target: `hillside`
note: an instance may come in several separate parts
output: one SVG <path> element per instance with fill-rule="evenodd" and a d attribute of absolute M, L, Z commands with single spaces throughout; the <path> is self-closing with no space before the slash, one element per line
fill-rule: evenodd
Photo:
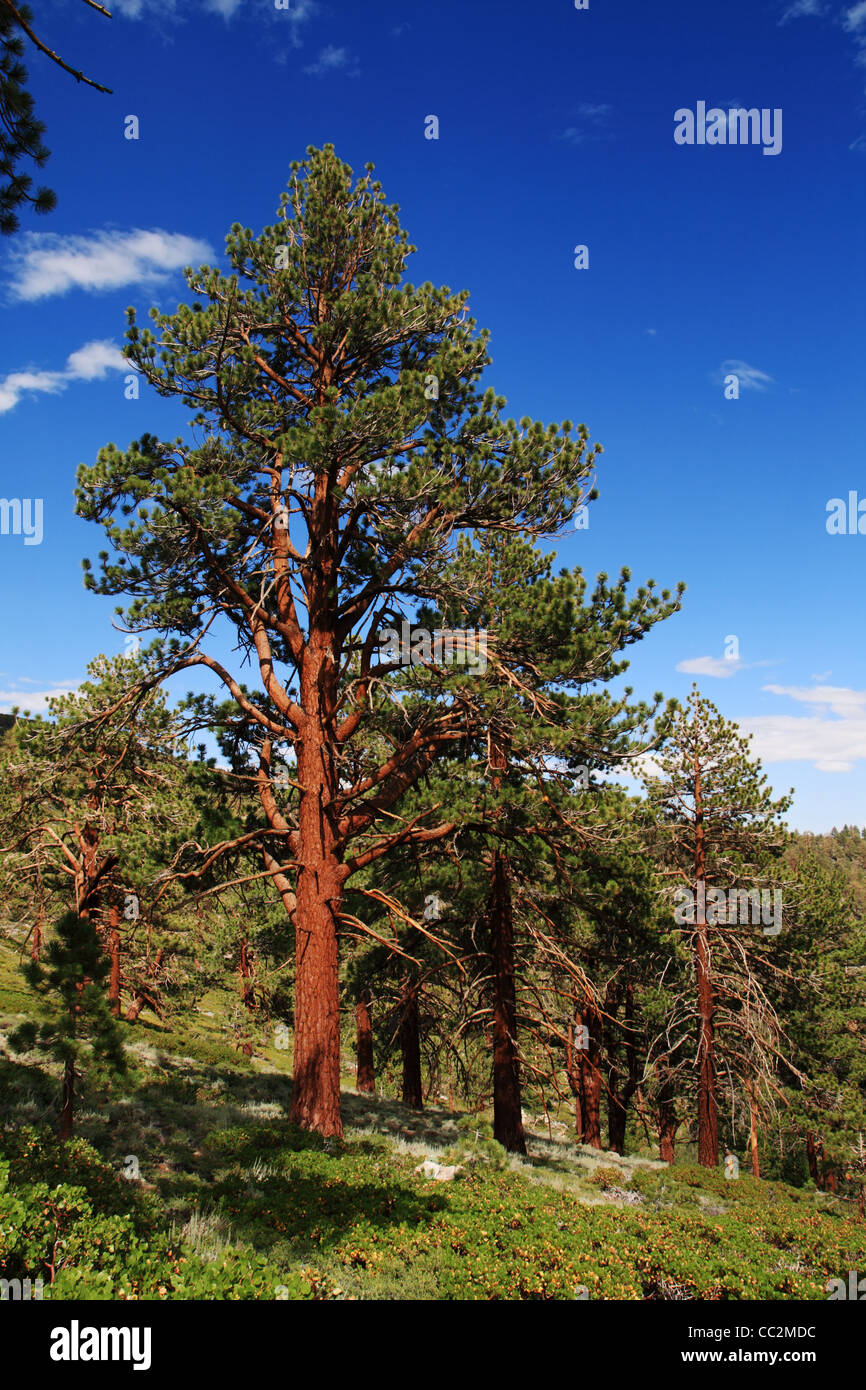
<path fill-rule="evenodd" d="M 77 1138 L 65 1150 L 46 1130 L 56 1108 L 57 1080 L 33 1057 L 11 1060 L 5 1045 L 8 1031 L 23 1015 L 27 998 L 18 981 L 14 946 L 0 943 L 0 1107 L 6 1120 L 0 1147 L 0 1277 L 54 1278 L 55 1298 L 517 1299 L 748 1300 L 827 1299 L 826 1283 L 862 1262 L 862 1228 L 843 1203 L 826 1194 L 678 1165 L 596 1151 L 570 1143 L 565 1122 L 528 1123 L 528 1157 L 509 1156 L 491 1140 L 488 1114 L 467 1115 L 435 1105 L 418 1115 L 395 1101 L 354 1094 L 348 1067 L 343 1078 L 345 1141 L 323 1139 L 288 1124 L 291 1085 L 286 1051 L 268 1047 L 249 1058 L 225 1045 L 230 998 L 214 993 L 192 1021 L 164 1029 L 155 1021 L 140 1022 L 126 1050 L 130 1072 L 123 1083 L 94 1075 L 83 1084 Z M 427 1159 L 461 1169 L 451 1181 L 440 1181 L 415 1171 Z"/>

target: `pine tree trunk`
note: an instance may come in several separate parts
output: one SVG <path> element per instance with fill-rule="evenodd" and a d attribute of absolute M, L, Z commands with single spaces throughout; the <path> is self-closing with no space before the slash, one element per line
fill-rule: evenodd
<path fill-rule="evenodd" d="M 583 1116 L 583 1143 L 597 1149 L 602 1149 L 601 1132 L 601 1099 L 602 1083 L 600 1038 L 601 1022 L 597 1009 L 591 1002 L 585 1012 L 585 1025 L 588 1029 L 588 1049 L 579 1051 L 582 1078 Z"/>
<path fill-rule="evenodd" d="M 331 856 L 305 866 L 299 873 L 297 895 L 295 1020 L 291 1120 L 302 1128 L 317 1131 L 325 1136 L 343 1137 L 340 1104 L 340 1025 L 336 913 L 340 901 L 342 881 L 336 859 Z"/>
<path fill-rule="evenodd" d="M 522 1104 L 518 1055 L 514 942 L 510 872 L 507 856 L 495 848 L 491 856 L 491 890 L 489 919 L 491 970 L 494 986 L 492 1043 L 493 1055 L 494 1117 L 494 1138 L 510 1152 L 527 1153 L 522 1120 Z M 509 747 L 507 737 L 492 727 L 488 734 L 488 757 L 494 789 L 501 791 L 503 775 L 508 769 Z"/>
<path fill-rule="evenodd" d="M 523 1127 L 519 1064 L 516 1043 L 516 999 L 511 889 L 507 857 L 494 849 L 492 856 L 492 881 L 490 915 L 490 945 L 492 972 L 494 980 L 493 1041 L 494 1138 L 509 1151 L 526 1154 L 526 1143 Z"/>
<path fill-rule="evenodd" d="M 612 984 L 608 986 L 605 1002 L 605 1013 L 611 1021 L 605 1028 L 609 1063 L 608 1072 L 608 1148 L 619 1154 L 624 1153 L 628 1111 L 633 1096 L 638 1084 L 636 1042 L 633 1028 L 634 1000 L 633 984 L 629 983 L 625 990 L 625 1018 L 621 1033 L 626 1055 L 627 1073 L 625 1081 L 622 1087 L 618 1060 L 620 1045 L 620 1036 L 615 1022 L 621 996 L 618 988 Z"/>
<path fill-rule="evenodd" d="M 404 1104 L 416 1110 L 423 1110 L 418 993 L 418 982 L 407 974 L 403 980 L 399 1034 L 402 1057 L 402 1099 Z"/>
<path fill-rule="evenodd" d="M 715 1168 L 719 1162 L 718 1117 L 714 1055 L 714 1001 L 710 972 L 709 951 L 706 924 L 697 926 L 696 952 L 699 1028 L 698 1051 L 698 1162 L 703 1166 Z"/>
<path fill-rule="evenodd" d="M 698 1046 L 698 1161 L 701 1166 L 716 1168 L 719 1162 L 718 1108 L 714 1050 L 714 995 L 712 986 L 710 944 L 705 912 L 706 866 L 705 837 L 700 768 L 696 754 L 695 765 L 695 880 L 703 896 L 696 895 L 695 956 L 699 1027 Z"/>
<path fill-rule="evenodd" d="M 365 988 L 361 991 L 356 1007 L 357 1069 L 356 1088 L 359 1093 L 375 1093 L 374 1054 L 372 1024 L 372 1009 L 369 990 Z"/>
<path fill-rule="evenodd" d="M 659 1083 L 657 1106 L 660 1159 L 670 1163 L 675 1162 L 675 1141 L 678 1124 L 676 1111 L 674 1085 L 670 1067 L 670 1055 L 666 1054 L 660 1058 L 658 1063 Z"/>
<path fill-rule="evenodd" d="M 817 1151 L 814 1134 L 810 1131 L 806 1135 L 806 1150 L 808 1166 L 811 1179 L 819 1189 L 822 1185 L 818 1163 Z"/>
<path fill-rule="evenodd" d="M 579 1011 L 575 1016 L 574 1026 L 570 1023 L 566 1045 L 566 1073 L 570 1088 L 575 1101 L 575 1121 L 576 1135 L 578 1142 L 584 1142 L 584 1115 L 583 1072 L 582 1067 L 574 1046 L 574 1028 L 581 1027 L 582 1019 Z"/>
<path fill-rule="evenodd" d="M 336 678 L 332 634 L 311 631 L 301 671 L 301 704 L 306 713 L 298 748 L 298 780 L 303 789 L 299 797 L 296 857 L 301 866 L 297 876 L 295 1022 L 291 1120 L 299 1126 L 329 1136 L 343 1137 L 340 1103 L 340 1072 L 341 1050 L 337 930 L 346 871 L 334 849 L 336 838 L 333 807 L 336 788 L 333 753 L 328 732 L 336 707 Z M 327 584 L 328 565 L 324 561 L 316 584 Z"/>
<path fill-rule="evenodd" d="M 119 926 L 119 910 L 116 905 L 111 905 L 109 915 L 108 954 L 111 962 L 109 980 L 109 1004 L 112 1015 L 116 1018 L 120 1018 L 121 1000 L 120 939 Z"/>

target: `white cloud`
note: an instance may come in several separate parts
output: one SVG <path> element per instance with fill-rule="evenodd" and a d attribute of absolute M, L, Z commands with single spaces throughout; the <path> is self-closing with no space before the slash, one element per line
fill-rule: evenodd
<path fill-rule="evenodd" d="M 329 45 L 320 50 L 316 62 L 303 68 L 305 73 L 312 76 L 321 76 L 340 71 L 351 77 L 358 76 L 360 71 L 356 60 L 352 56 L 347 48 Z"/>
<path fill-rule="evenodd" d="M 56 394 L 65 390 L 69 383 L 78 380 L 90 381 L 104 378 L 109 371 L 133 371 L 133 366 L 122 355 L 118 345 L 110 340 L 93 340 L 69 355 L 64 369 L 35 371 L 23 370 L 0 377 L 0 415 L 14 409 L 23 396 L 30 394 Z"/>
<path fill-rule="evenodd" d="M 843 22 L 843 27 L 858 36 L 862 34 L 866 37 L 866 0 L 859 0 L 859 2 L 847 10 Z"/>
<path fill-rule="evenodd" d="M 712 379 L 718 384 L 724 384 L 724 378 L 732 374 L 737 375 L 741 389 L 761 391 L 766 390 L 768 384 L 772 384 L 774 380 L 771 376 L 739 359 L 726 359 Z"/>
<path fill-rule="evenodd" d="M 78 687 L 62 684 L 43 690 L 16 690 L 6 691 L 0 690 L 0 711 L 8 713 L 11 708 L 15 706 L 32 714 L 47 713 L 49 699 L 72 693 Z"/>
<path fill-rule="evenodd" d="M 110 340 L 94 340 L 69 355 L 66 366 L 66 373 L 70 379 L 92 380 L 103 378 L 109 370 L 134 370 L 133 366 L 122 355 L 116 343 Z"/>
<path fill-rule="evenodd" d="M 184 0 L 183 10 L 187 12 L 182 14 L 176 0 L 115 0 L 111 6 L 112 12 L 132 21 L 150 18 L 171 18 L 179 21 L 190 18 L 189 10 L 199 8 L 229 20 L 244 7 L 244 0 L 200 0 L 200 4 L 194 7 L 189 0 Z M 296 26 L 309 18 L 316 10 L 315 0 L 291 0 L 288 9 L 277 10 L 272 0 L 256 0 L 255 7 L 257 20 L 264 12 L 279 21 Z M 248 14 L 253 8 L 249 0 L 245 8 Z"/>
<path fill-rule="evenodd" d="M 743 669 L 743 663 L 737 658 L 718 658 L 711 656 L 703 656 L 678 662 L 675 669 L 681 673 L 719 678 L 731 678 L 738 670 Z"/>
<path fill-rule="evenodd" d="M 795 0 L 786 8 L 778 23 L 782 25 L 795 18 L 821 15 L 824 10 L 823 0 Z"/>
<path fill-rule="evenodd" d="M 811 688 L 768 685 L 763 687 L 767 692 L 789 698 L 812 707 L 813 712 L 807 715 L 769 715 L 740 719 L 738 723 L 745 733 L 753 735 L 752 751 L 764 762 L 803 761 L 812 763 L 818 770 L 828 772 L 849 772 L 857 762 L 866 760 L 866 691 L 857 691 L 842 687 L 818 686 Z"/>
<path fill-rule="evenodd" d="M 816 708 L 827 708 L 835 715 L 845 717 L 859 713 L 866 717 L 866 692 L 856 691 L 846 687 L 824 686 L 819 685 L 812 688 L 776 685 L 772 684 L 762 688 L 773 694 L 783 695 L 799 702 L 808 704 Z"/>
<path fill-rule="evenodd" d="M 9 256 L 8 291 L 13 300 L 30 302 L 80 289 L 93 292 L 115 289 L 132 284 L 158 284 L 188 264 L 196 265 L 213 256 L 211 247 L 203 240 L 158 229 L 125 231 L 101 231 L 88 236 L 65 236 L 54 233 L 27 233 Z"/>

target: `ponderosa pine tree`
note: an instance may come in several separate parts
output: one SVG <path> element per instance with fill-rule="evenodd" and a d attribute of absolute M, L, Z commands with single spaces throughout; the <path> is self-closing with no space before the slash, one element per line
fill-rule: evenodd
<path fill-rule="evenodd" d="M 698 1160 L 702 1166 L 717 1167 L 719 1159 L 718 1081 L 716 1056 L 720 1024 L 726 1029 L 726 1053 L 742 1073 L 754 1065 L 755 1053 L 768 1054 L 775 1065 L 776 1017 L 760 979 L 759 964 L 783 924 L 776 920 L 776 898 L 760 900 L 783 876 L 778 863 L 788 837 L 779 819 L 792 803 L 790 795 L 773 800 L 759 761 L 750 756 L 749 740 L 693 687 L 686 709 L 680 712 L 665 748 L 654 757 L 659 773 L 644 776 L 651 818 L 649 836 L 659 857 L 660 873 L 681 883 L 675 919 L 689 940 L 695 968 L 697 1036 Z"/>
<path fill-rule="evenodd" d="M 236 224 L 226 240 L 230 275 L 205 267 L 186 275 L 195 301 L 170 315 L 152 311 L 159 334 L 141 330 L 131 309 L 126 356 L 158 391 L 195 409 L 200 441 L 169 443 L 147 434 L 123 451 L 110 444 L 79 475 L 78 514 L 104 524 L 116 554 L 85 580 L 98 593 L 131 595 L 128 625 L 164 635 L 149 651 L 151 684 L 182 670 L 207 668 L 231 693 L 255 755 L 262 809 L 261 844 L 270 856 L 269 872 L 295 922 L 297 946 L 292 1119 L 325 1134 L 341 1134 L 339 1091 L 340 1025 L 337 940 L 343 891 L 350 874 L 386 855 L 394 844 L 451 833 L 451 821 L 381 830 L 384 818 L 407 788 L 478 721 L 472 674 L 450 672 L 441 701 L 423 703 L 382 761 L 350 760 L 352 742 L 368 716 L 371 693 L 400 662 L 379 659 L 382 628 L 399 624 L 424 600 L 442 610 L 460 598 L 448 569 L 457 535 L 472 531 L 543 537 L 563 528 L 582 499 L 595 456 L 586 429 L 501 419 L 504 399 L 480 388 L 488 341 L 466 316 L 467 295 L 403 283 L 409 240 L 370 172 L 353 186 L 351 172 L 328 146 L 294 167 L 274 224 L 257 237 Z M 238 669 L 230 670 L 212 649 L 221 618 L 239 643 Z M 288 796 L 275 792 L 270 768 L 277 761 L 294 769 Z M 238 670 L 250 658 L 261 688 L 242 689 Z"/>

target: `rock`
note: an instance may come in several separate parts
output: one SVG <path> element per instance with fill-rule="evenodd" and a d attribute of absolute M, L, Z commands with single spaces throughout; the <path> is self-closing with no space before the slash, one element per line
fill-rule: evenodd
<path fill-rule="evenodd" d="M 442 1165 L 430 1160 L 426 1160 L 413 1171 L 418 1174 L 437 1181 L 449 1181 L 454 1179 L 458 1172 L 462 1171 L 462 1165 Z"/>

